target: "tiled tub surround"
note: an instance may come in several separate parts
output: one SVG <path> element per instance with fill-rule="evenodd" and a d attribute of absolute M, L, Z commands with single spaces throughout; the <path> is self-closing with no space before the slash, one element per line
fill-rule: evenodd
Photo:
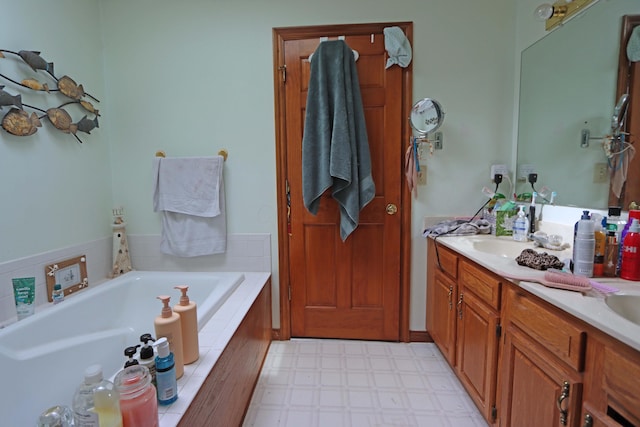
<path fill-rule="evenodd" d="M 47 311 L 43 311 L 0 332 L 0 371 L 3 381 L 14 384 L 13 391 L 1 404 L 3 416 L 13 425 L 27 425 L 35 422 L 38 412 L 56 404 L 70 404 L 74 389 L 82 378 L 82 371 L 90 364 L 99 363 L 103 366 L 105 375 L 112 377 L 123 366 L 122 349 L 137 342 L 140 334 L 152 331 L 156 305 L 153 301 L 155 293 L 168 293 L 172 284 L 183 283 L 190 284 L 191 297 L 199 304 L 198 318 L 200 327 L 201 358 L 197 365 L 188 367 L 185 376 L 180 379 L 180 397 L 177 403 L 161 409 L 165 425 L 171 425 L 184 411 L 231 338 L 269 278 L 269 273 L 175 273 L 131 272 L 102 286 L 91 289 Z M 43 381 L 57 387 L 44 389 L 32 396 L 33 388 Z M 269 317 L 263 326 L 270 334 L 271 326 Z"/>
<path fill-rule="evenodd" d="M 193 272 L 218 271 L 271 272 L 271 240 L 269 234 L 257 233 L 255 234 L 228 234 L 227 252 L 223 254 L 190 258 L 180 258 L 162 254 L 159 250 L 160 235 L 127 235 L 133 268 L 142 271 L 189 271 Z M 87 270 L 90 288 L 105 282 L 109 276 L 112 263 L 112 236 L 78 245 L 5 262 L 0 264 L 0 328 L 16 321 L 16 313 L 11 279 L 18 277 L 36 277 L 36 312 L 52 305 L 47 301 L 46 282 L 44 271 L 46 265 L 84 254 L 87 258 Z"/>

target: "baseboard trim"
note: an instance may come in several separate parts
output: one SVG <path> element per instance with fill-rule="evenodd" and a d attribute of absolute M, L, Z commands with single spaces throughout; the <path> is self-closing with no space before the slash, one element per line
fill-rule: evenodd
<path fill-rule="evenodd" d="M 434 342 L 430 335 L 427 331 L 409 331 L 409 342 Z M 281 329 L 272 329 L 272 333 L 271 336 L 273 341 L 278 341 L 282 340 L 281 335 Z"/>
<path fill-rule="evenodd" d="M 409 341 L 412 342 L 433 342 L 433 340 L 429 333 L 426 331 L 409 331 Z"/>

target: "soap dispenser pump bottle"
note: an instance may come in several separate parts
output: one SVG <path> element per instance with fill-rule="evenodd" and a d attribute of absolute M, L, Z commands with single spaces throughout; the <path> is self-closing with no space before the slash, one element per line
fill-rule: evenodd
<path fill-rule="evenodd" d="M 189 364 L 195 362 L 199 357 L 198 325 L 197 314 L 197 308 L 196 303 L 190 300 L 187 294 L 188 286 L 184 285 L 178 285 L 173 289 L 179 289 L 182 293 L 179 303 L 174 306 L 174 311 L 178 313 L 181 318 L 183 349 L 184 364 Z"/>
<path fill-rule="evenodd" d="M 140 346 L 138 345 L 134 346 L 131 346 L 127 347 L 124 351 L 124 355 L 128 357 L 128 360 L 124 363 L 124 368 L 131 366 L 140 364 L 138 363 L 140 362 L 136 359 L 134 357 L 137 352 L 137 348 Z"/>
<path fill-rule="evenodd" d="M 174 313 L 169 304 L 170 300 L 170 296 L 166 296 L 162 295 L 157 297 L 163 304 L 161 315 L 156 317 L 154 323 L 156 338 L 166 337 L 170 347 L 175 357 L 175 362 L 176 378 L 181 378 L 184 372 L 183 359 L 183 349 L 182 332 L 181 319 L 179 313 Z"/>
<path fill-rule="evenodd" d="M 149 344 L 149 341 L 155 341 L 151 334 L 147 333 L 140 336 L 140 341 L 143 343 L 140 349 L 139 362 L 140 364 L 147 367 L 151 376 L 151 382 L 155 387 L 156 385 L 155 354 L 153 346 Z"/>
<path fill-rule="evenodd" d="M 523 242 L 527 242 L 527 235 L 529 228 L 529 224 L 526 215 L 524 211 L 525 206 L 521 205 L 519 208 L 518 216 L 514 223 L 513 228 L 513 240 Z"/>

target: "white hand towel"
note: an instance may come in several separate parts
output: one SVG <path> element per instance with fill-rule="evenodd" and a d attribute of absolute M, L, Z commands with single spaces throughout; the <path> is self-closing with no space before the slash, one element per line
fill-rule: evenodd
<path fill-rule="evenodd" d="M 224 159 L 220 156 L 212 157 L 155 158 L 153 165 L 154 184 L 153 189 L 153 199 L 154 211 L 162 213 L 162 227 L 161 252 L 182 257 L 190 257 L 222 253 L 226 251 L 226 223 L 223 172 Z"/>

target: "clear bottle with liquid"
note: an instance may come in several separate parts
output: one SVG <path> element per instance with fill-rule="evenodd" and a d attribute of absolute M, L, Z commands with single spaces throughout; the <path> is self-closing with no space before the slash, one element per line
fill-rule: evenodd
<path fill-rule="evenodd" d="M 119 401 L 120 397 L 112 382 L 104 379 L 101 365 L 92 365 L 85 369 L 84 377 L 84 381 L 80 384 L 75 393 L 73 399 L 72 407 L 74 415 L 74 426 L 79 427 L 122 427 L 122 419 Z"/>
<path fill-rule="evenodd" d="M 528 220 L 524 211 L 525 206 L 522 204 L 519 208 L 518 216 L 514 222 L 513 229 L 513 240 L 522 242 L 526 242 L 528 240 L 527 235 L 529 228 L 529 224 Z"/>

